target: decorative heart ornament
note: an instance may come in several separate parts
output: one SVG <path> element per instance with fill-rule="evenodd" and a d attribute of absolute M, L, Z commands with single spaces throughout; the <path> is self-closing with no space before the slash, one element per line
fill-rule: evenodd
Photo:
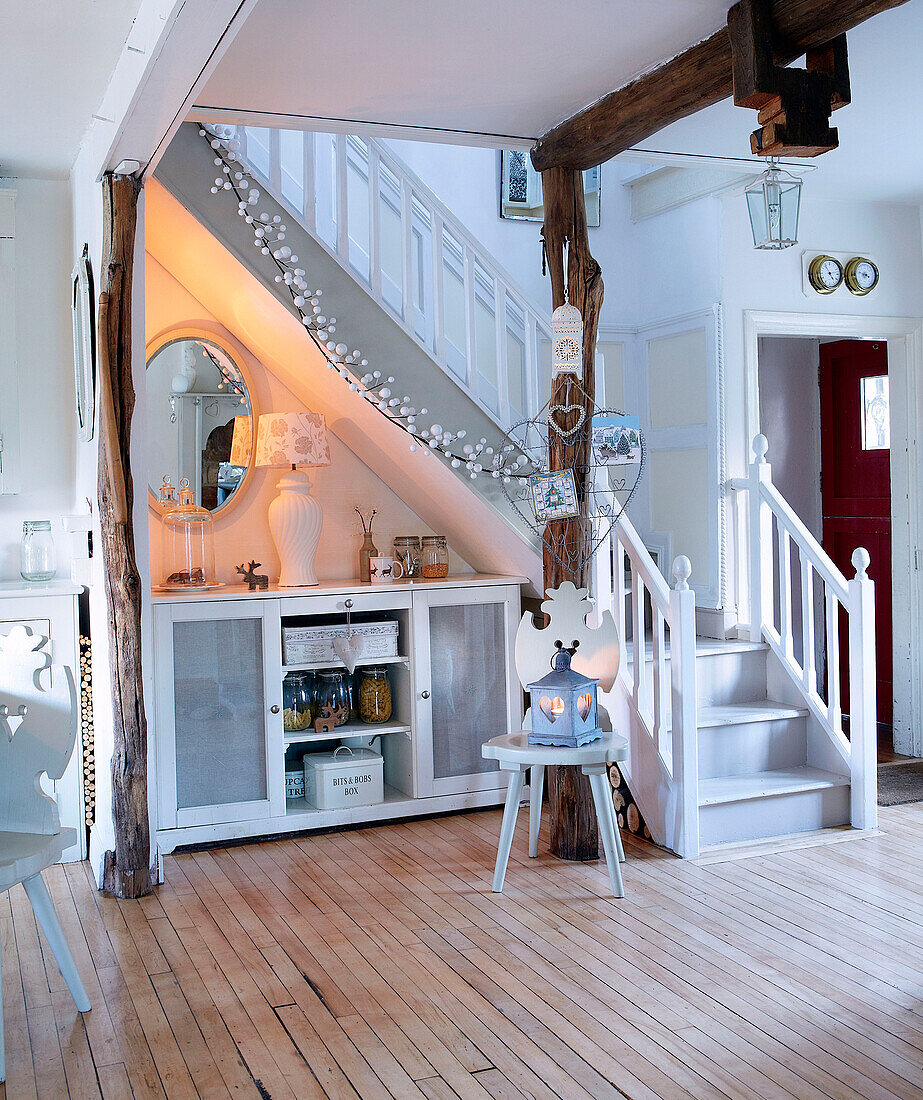
<path fill-rule="evenodd" d="M 365 649 L 365 636 L 357 633 L 347 637 L 340 637 L 334 638 L 332 644 L 335 654 L 343 663 L 350 674 L 354 673 L 356 667 Z"/>
<path fill-rule="evenodd" d="M 548 425 L 559 435 L 565 439 L 577 433 L 585 421 L 587 413 L 584 404 L 570 404 L 566 405 L 554 405 L 549 407 Z M 563 428 L 556 418 L 559 414 L 566 416 L 573 412 L 578 414 L 577 422 L 569 429 Z"/>
<path fill-rule="evenodd" d="M 554 714 L 552 710 L 552 700 L 546 696 L 542 696 L 539 702 L 540 709 L 542 710 L 548 720 L 553 723 L 556 719 L 557 715 Z"/>
<path fill-rule="evenodd" d="M 581 719 L 585 721 L 592 705 L 592 699 L 590 694 L 584 694 L 579 697 L 577 701 L 577 709 Z"/>

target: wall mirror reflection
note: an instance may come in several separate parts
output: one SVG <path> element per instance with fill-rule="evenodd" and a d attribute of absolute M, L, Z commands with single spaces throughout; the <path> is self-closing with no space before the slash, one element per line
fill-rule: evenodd
<path fill-rule="evenodd" d="M 187 478 L 196 503 L 210 511 L 220 510 L 241 488 L 250 467 L 253 429 L 251 398 L 243 374 L 228 352 L 210 340 L 189 337 L 173 340 L 160 347 L 147 362 L 147 462 L 149 490 L 156 501 L 165 476 L 174 487 Z"/>
<path fill-rule="evenodd" d="M 502 150 L 499 155 L 500 167 L 500 217 L 505 219 L 544 222 L 544 214 L 541 175 L 532 166 L 528 150 Z M 596 166 L 583 172 L 587 223 L 589 227 L 598 227 L 600 223 L 600 166 Z"/>

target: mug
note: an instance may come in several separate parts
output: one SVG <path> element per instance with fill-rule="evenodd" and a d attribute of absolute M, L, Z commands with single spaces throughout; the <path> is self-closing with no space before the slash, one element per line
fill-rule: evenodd
<path fill-rule="evenodd" d="M 370 557 L 369 561 L 370 575 L 370 581 L 374 584 L 389 584 L 395 579 L 401 579 L 405 576 L 402 563 L 391 556 L 380 555 Z M 399 570 L 399 574 L 395 574 L 395 570 Z"/>

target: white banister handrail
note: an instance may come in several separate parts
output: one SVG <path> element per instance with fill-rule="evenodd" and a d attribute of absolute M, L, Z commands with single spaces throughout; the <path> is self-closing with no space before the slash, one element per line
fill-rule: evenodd
<path fill-rule="evenodd" d="M 317 162 L 316 134 L 304 132 L 302 165 L 282 164 L 282 131 L 243 127 L 237 135 L 241 145 L 239 155 L 249 172 L 300 220 L 304 228 L 352 274 L 402 327 L 505 432 L 516 421 L 537 414 L 543 389 L 541 343 L 551 338 L 545 310 L 534 305 L 520 285 L 425 183 L 388 147 L 374 140 L 347 135 L 323 135 L 325 155 L 332 151 L 332 163 Z M 399 250 L 400 277 L 390 278 L 390 292 L 386 288 L 383 215 L 386 189 L 390 208 L 400 221 Z M 447 281 L 461 280 L 463 314 L 451 325 Z M 368 217 L 350 219 L 351 188 L 364 185 Z M 478 339 L 478 327 L 493 313 L 494 340 Z M 282 182 L 288 180 L 302 201 L 294 202 Z M 521 345 L 521 354 L 509 354 L 510 338 Z M 453 346 L 450 336 L 463 326 L 464 337 Z M 511 371 L 523 375 L 512 380 Z"/>
<path fill-rule="evenodd" d="M 695 594 L 688 584 L 692 566 L 687 558 L 679 556 L 673 564 L 675 587 L 671 587 L 627 516 L 623 513 L 599 547 L 594 558 L 593 583 L 598 612 L 612 611 L 619 633 L 621 656 L 617 685 L 628 713 L 630 753 L 626 769 L 632 781 L 632 791 L 655 838 L 682 856 L 693 859 L 698 853 L 698 786 L 695 651 Z M 625 589 L 625 562 L 631 569 L 631 585 Z M 647 617 L 650 611 L 651 647 L 647 646 Z M 630 651 L 627 640 L 626 617 L 631 628 Z M 625 600 L 630 599 L 630 615 L 626 616 Z"/>
<path fill-rule="evenodd" d="M 743 556 L 748 562 L 751 640 L 767 641 L 849 773 L 851 789 L 851 822 L 855 828 L 874 828 L 877 822 L 877 776 L 875 763 L 877 742 L 874 584 L 866 573 L 870 558 L 865 548 L 856 548 L 851 559 L 857 575 L 849 581 L 772 483 L 770 464 L 766 460 L 768 441 L 759 434 L 753 441 L 754 458 L 747 478 L 733 479 L 731 488 L 749 494 L 749 544 Z M 849 690 L 849 731 L 844 733 L 841 690 L 840 607 L 848 618 L 846 665 Z M 818 657 L 815 627 L 815 598 L 824 623 L 825 681 L 818 673 Z M 793 593 L 796 589 L 801 594 L 800 657 L 795 653 Z M 792 544 L 797 548 L 798 584 L 792 584 Z M 778 551 L 774 561 L 774 540 Z"/>

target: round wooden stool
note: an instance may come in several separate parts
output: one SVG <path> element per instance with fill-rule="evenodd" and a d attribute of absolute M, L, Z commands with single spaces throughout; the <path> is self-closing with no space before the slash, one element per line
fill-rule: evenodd
<path fill-rule="evenodd" d="M 627 739 L 607 732 L 598 740 L 578 748 L 532 745 L 528 744 L 528 730 L 522 731 L 493 738 L 482 746 L 482 756 L 487 759 L 497 759 L 501 770 L 510 772 L 492 889 L 496 892 L 502 892 L 526 770 L 531 768 L 530 797 L 529 856 L 535 858 L 537 854 L 545 767 L 551 765 L 577 765 L 589 779 L 613 892 L 616 897 L 624 897 L 624 891 L 619 864 L 625 857 L 615 816 L 606 764 L 624 761 L 629 753 Z"/>

